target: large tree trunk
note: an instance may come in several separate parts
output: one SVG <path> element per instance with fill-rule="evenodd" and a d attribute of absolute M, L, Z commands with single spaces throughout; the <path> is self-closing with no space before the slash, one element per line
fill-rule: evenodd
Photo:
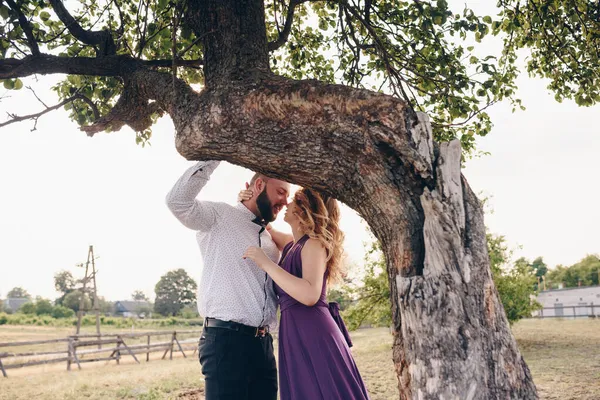
<path fill-rule="evenodd" d="M 402 101 L 387 95 L 314 81 L 294 81 L 271 74 L 268 67 L 263 5 L 260 0 L 188 0 L 187 22 L 204 39 L 206 88 L 199 94 L 179 83 L 174 99 L 169 90 L 170 80 L 145 72 L 131 78 L 132 85 L 139 87 L 171 114 L 177 130 L 176 144 L 180 153 L 188 159 L 217 159 L 224 160 L 333 195 L 357 211 L 366 220 L 381 243 L 386 257 L 391 289 L 394 339 L 393 354 L 402 399 L 534 399 L 537 394 L 528 368 L 519 352 L 491 277 L 481 205 L 460 172 L 461 149 L 457 141 L 434 145 L 427 116 L 415 113 Z M 136 84 L 136 79 L 154 84 Z"/>

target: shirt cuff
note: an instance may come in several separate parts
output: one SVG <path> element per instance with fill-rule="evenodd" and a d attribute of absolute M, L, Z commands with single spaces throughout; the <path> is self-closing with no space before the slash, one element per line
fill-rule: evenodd
<path fill-rule="evenodd" d="M 212 160 L 207 161 L 200 161 L 196 164 L 194 172 L 193 171 L 192 176 L 197 176 L 205 179 L 209 179 L 209 178 L 212 173 L 219 165 L 221 161 Z"/>

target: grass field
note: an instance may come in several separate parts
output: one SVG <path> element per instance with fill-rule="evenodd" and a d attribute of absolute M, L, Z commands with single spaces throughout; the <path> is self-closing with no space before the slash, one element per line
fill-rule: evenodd
<path fill-rule="evenodd" d="M 120 365 L 100 363 L 85 364 L 82 371 L 65 372 L 65 364 L 42 367 L 34 367 L 8 371 L 9 379 L 0 378 L 0 399 L 13 400 L 28 399 L 177 399 L 182 394 L 194 391 L 203 386 L 197 358 L 193 356 L 186 359 L 178 357 L 170 361 L 151 360 L 137 365 L 126 360 Z M 530 368 L 542 399 L 555 400 L 585 400 L 600 399 L 600 354 L 597 350 L 600 345 L 600 321 L 590 320 L 524 320 L 512 327 L 523 354 Z M 397 398 L 396 379 L 391 360 L 391 337 L 387 329 L 369 329 L 353 332 L 353 353 L 373 400 L 385 400 Z M 69 329 L 36 327 L 1 326 L 0 331 L 0 342 L 15 340 L 31 340 L 62 337 L 73 332 Z M 186 399 L 201 398 L 189 395 Z"/>

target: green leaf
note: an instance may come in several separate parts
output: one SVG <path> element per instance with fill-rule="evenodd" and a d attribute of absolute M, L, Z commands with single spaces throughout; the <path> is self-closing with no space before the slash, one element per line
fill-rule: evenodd
<path fill-rule="evenodd" d="M 48 12 L 44 11 L 43 11 L 39 14 L 42 21 L 46 21 L 50 19 L 50 14 Z"/>
<path fill-rule="evenodd" d="M 492 22 L 492 18 L 489 16 L 484 16 L 483 19 L 484 22 L 488 24 L 491 24 Z"/>
<path fill-rule="evenodd" d="M 9 11 L 8 7 L 4 6 L 5 5 L 0 5 L 0 16 L 4 19 L 8 19 L 9 17 Z"/>
<path fill-rule="evenodd" d="M 16 79 L 14 82 L 14 88 L 15 90 L 19 90 L 23 87 L 23 83 L 20 79 Z"/>
<path fill-rule="evenodd" d="M 10 90 L 14 88 L 14 81 L 10 80 L 11 79 L 6 79 L 3 84 L 5 88 Z"/>

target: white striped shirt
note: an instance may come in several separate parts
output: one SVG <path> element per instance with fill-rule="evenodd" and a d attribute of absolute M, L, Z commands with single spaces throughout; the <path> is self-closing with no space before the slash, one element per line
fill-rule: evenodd
<path fill-rule="evenodd" d="M 279 256 L 279 252 L 268 231 L 263 230 L 259 237 L 262 227 L 252 221 L 256 216 L 240 202 L 235 207 L 225 203 L 196 200 L 196 197 L 209 180 L 210 176 L 219 164 L 218 161 L 202 161 L 187 170 L 170 191 L 166 199 L 169 210 L 187 227 L 197 231 L 197 239 L 201 252 L 204 266 L 198 292 L 198 309 L 201 316 L 236 322 L 251 326 L 269 325 L 273 328 L 276 323 L 276 315 L 277 299 L 273 289 L 273 283 L 270 277 L 249 259 L 244 260 L 242 256 L 249 246 L 261 246 L 270 259 L 277 263 Z"/>

